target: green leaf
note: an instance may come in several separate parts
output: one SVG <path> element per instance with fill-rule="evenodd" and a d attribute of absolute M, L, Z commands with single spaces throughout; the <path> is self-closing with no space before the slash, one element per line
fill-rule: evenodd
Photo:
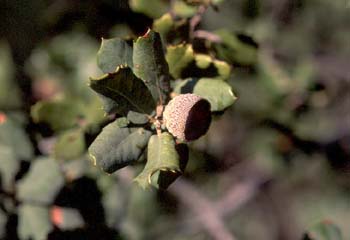
<path fill-rule="evenodd" d="M 130 27 L 126 24 L 124 23 L 114 25 L 110 30 L 109 33 L 110 36 L 121 38 L 124 39 L 128 39 L 133 38 L 134 34 Z"/>
<path fill-rule="evenodd" d="M 210 56 L 205 54 L 196 54 L 195 58 L 196 64 L 198 67 L 204 69 L 209 67 L 212 61 Z"/>
<path fill-rule="evenodd" d="M 165 102 L 167 101 L 169 90 L 170 92 L 169 68 L 164 56 L 164 52 L 161 40 L 159 33 L 149 30 L 144 36 L 140 37 L 135 41 L 134 46 L 133 58 L 134 66 L 134 72 L 136 76 L 143 80 L 150 91 L 155 101 L 158 102 L 161 98 Z"/>
<path fill-rule="evenodd" d="M 53 222 L 59 229 L 64 230 L 73 230 L 78 228 L 82 228 L 84 225 L 84 221 L 81 215 L 77 209 L 71 208 L 62 207 L 54 206 L 50 211 Z"/>
<path fill-rule="evenodd" d="M 127 119 L 134 124 L 139 124 L 137 125 L 145 124 L 149 122 L 149 117 L 147 115 L 138 113 L 137 112 L 129 111 L 127 115 Z"/>
<path fill-rule="evenodd" d="M 120 128 L 117 121 L 116 121 L 106 126 L 103 130 L 94 141 L 89 148 L 89 153 L 92 158 L 97 165 L 102 168 L 102 170 L 108 173 L 111 173 L 134 162 L 136 162 L 142 154 L 144 150 L 151 135 L 151 132 L 146 130 L 142 128 Z"/>
<path fill-rule="evenodd" d="M 132 46 L 126 41 L 119 38 L 113 38 L 111 39 L 102 39 L 101 46 L 97 54 L 97 63 L 100 69 L 105 73 L 112 73 L 116 71 L 117 67 L 124 66 L 128 66 L 131 68 L 133 67 L 132 58 L 133 53 Z"/>
<path fill-rule="evenodd" d="M 307 112 L 301 115 L 298 119 L 298 121 L 291 122 L 295 135 L 301 139 L 311 141 L 316 141 L 326 142 L 330 141 L 336 137 L 338 129 L 337 118 L 332 112 L 319 109 L 315 109 L 315 110 Z M 323 130 L 327 129 L 327 131 Z"/>
<path fill-rule="evenodd" d="M 152 96 L 143 82 L 135 76 L 130 68 L 118 68 L 116 72 L 112 74 L 107 74 L 97 79 L 90 79 L 90 87 L 99 94 L 103 96 L 102 100 L 104 103 L 104 109 L 109 113 L 115 112 L 126 116 L 127 112 L 130 110 L 137 112 L 150 114 L 155 108 L 155 103 Z"/>
<path fill-rule="evenodd" d="M 276 98 L 286 95 L 293 91 L 296 91 L 296 81 L 292 80 L 291 77 L 279 63 L 273 59 L 273 57 L 269 54 L 259 54 L 259 61 L 257 65 L 257 69 L 259 74 L 259 78 L 261 82 L 270 95 Z"/>
<path fill-rule="evenodd" d="M 186 144 L 182 143 L 180 144 L 176 144 L 175 147 L 176 151 L 178 154 L 180 159 L 179 164 L 179 165 L 181 172 L 167 171 L 165 171 L 161 170 L 156 172 L 151 178 L 151 182 L 154 187 L 162 189 L 167 189 L 185 170 L 189 157 L 189 152 L 188 147 Z"/>
<path fill-rule="evenodd" d="M 229 64 L 223 61 L 213 59 L 211 56 L 204 54 L 195 54 L 195 59 L 197 67 L 198 67 L 202 69 L 210 69 L 210 68 L 212 65 L 217 72 L 217 78 L 219 78 L 225 80 L 229 78 L 231 73 L 231 68 Z M 202 75 L 205 76 L 205 74 Z"/>
<path fill-rule="evenodd" d="M 170 72 L 175 79 L 179 78 L 194 77 L 214 77 L 219 78 L 224 80 L 228 79 L 231 73 L 231 69 L 230 65 L 223 61 L 218 60 L 214 59 L 210 56 L 205 54 L 196 54 L 193 50 L 192 45 L 188 44 L 178 44 L 180 45 L 170 46 L 167 48 L 167 52 L 166 59 L 169 65 Z"/>
<path fill-rule="evenodd" d="M 127 118 L 128 117 L 121 117 L 115 120 L 118 126 L 118 127 L 123 128 L 128 126 L 130 122 L 129 121 Z"/>
<path fill-rule="evenodd" d="M 34 151 L 31 143 L 27 135 L 20 124 L 5 115 L 3 115 L 4 119 L 4 121 L 0 123 L 0 139 L 1 145 L 10 147 L 12 149 L 16 159 L 25 160 L 31 160 L 34 154 Z"/>
<path fill-rule="evenodd" d="M 231 68 L 229 64 L 227 62 L 218 60 L 214 60 L 213 63 L 216 68 L 218 71 L 218 75 L 219 75 L 221 79 L 225 80 L 229 78 L 231 74 Z"/>
<path fill-rule="evenodd" d="M 170 13 L 166 13 L 161 17 L 155 20 L 153 24 L 153 27 L 154 31 L 159 32 L 163 38 L 163 40 L 166 35 L 171 29 L 174 25 L 174 21 Z"/>
<path fill-rule="evenodd" d="M 170 172 L 176 175 L 181 172 L 180 165 L 180 157 L 175 147 L 175 142 L 172 136 L 169 133 L 165 132 L 160 135 L 153 135 L 150 139 L 148 145 L 147 162 L 143 170 L 134 180 L 144 189 L 153 183 L 152 182 L 152 176 L 156 173 L 161 171 L 164 172 Z M 162 184 L 158 182 L 153 182 L 154 186 L 161 186 Z"/>
<path fill-rule="evenodd" d="M 223 3 L 225 0 L 212 0 L 211 2 L 216 5 Z"/>
<path fill-rule="evenodd" d="M 18 87 L 15 83 L 14 73 L 14 65 L 11 56 L 10 48 L 7 43 L 0 40 L 0 53 L 1 51 L 0 60 L 0 109 L 6 109 L 17 108 L 21 106 L 21 102 L 20 92 Z"/>
<path fill-rule="evenodd" d="M 234 103 L 236 99 L 235 95 L 233 93 L 230 85 L 224 81 L 219 79 L 203 78 L 199 79 L 188 79 L 184 81 L 179 82 L 174 91 L 180 94 L 189 93 L 194 93 L 206 99 L 210 102 L 211 106 L 211 111 L 215 112 L 218 111 L 223 111 Z"/>
<path fill-rule="evenodd" d="M 126 210 L 125 206 L 129 204 L 128 200 L 130 199 L 126 196 L 129 196 L 128 187 L 123 188 L 120 183 L 116 182 L 115 181 L 112 185 L 107 188 L 102 197 L 102 203 L 105 210 L 106 218 L 106 222 L 108 226 L 112 228 L 120 225 L 125 220 Z"/>
<path fill-rule="evenodd" d="M 31 109 L 31 116 L 34 122 L 39 123 L 43 123 L 47 124 L 55 131 L 60 131 L 68 129 L 79 126 L 83 127 L 88 126 L 92 126 L 100 124 L 101 122 L 105 120 L 104 112 L 102 109 L 102 103 L 100 99 L 96 96 L 92 94 L 87 101 L 81 101 L 81 99 L 71 98 L 66 98 L 63 100 L 48 100 L 40 101 L 33 105 Z"/>
<path fill-rule="evenodd" d="M 1 188 L 7 191 L 12 192 L 13 190 L 15 177 L 17 172 L 18 172 L 20 165 L 19 161 L 15 158 L 15 155 L 13 151 L 10 147 L 6 146 L 0 145 L 0 154 L 1 158 L 0 171 L 0 183 L 2 184 Z"/>
<path fill-rule="evenodd" d="M 54 155 L 56 159 L 65 160 L 69 160 L 76 159 L 80 156 L 85 152 L 85 139 L 84 132 L 79 127 L 78 129 L 74 129 L 65 131 L 58 136 L 54 148 Z"/>
<path fill-rule="evenodd" d="M 18 182 L 17 186 L 18 200 L 26 202 L 34 202 L 42 204 L 51 204 L 56 196 L 58 192 L 64 184 L 64 178 L 62 173 L 60 167 L 57 162 L 50 158 L 39 158 L 33 162 L 27 175 Z"/>
<path fill-rule="evenodd" d="M 170 46 L 167 49 L 166 59 L 169 65 L 169 70 L 172 76 L 176 79 L 181 77 L 182 70 L 188 66 L 194 59 L 194 54 L 193 50 L 192 45 L 188 44 L 178 44 L 180 45 Z"/>
<path fill-rule="evenodd" d="M 134 12 L 142 13 L 147 16 L 151 18 L 157 18 L 161 17 L 164 13 L 168 11 L 169 5 L 165 2 L 167 1 L 159 0 L 129 0 L 129 4 L 131 8 Z"/>
<path fill-rule="evenodd" d="M 256 63 L 257 59 L 257 44 L 252 41 L 245 41 L 237 35 L 223 29 L 224 30 L 219 30 L 214 33 L 221 37 L 222 42 L 214 45 L 217 51 L 220 58 L 231 63 L 237 63 L 243 65 L 251 65 Z"/>
<path fill-rule="evenodd" d="M 304 240 L 341 240 L 343 239 L 341 231 L 338 226 L 329 221 L 325 221 L 316 225 L 309 230 L 304 236 Z"/>
<path fill-rule="evenodd" d="M 174 3 L 173 10 L 175 14 L 181 18 L 189 18 L 195 15 L 197 11 L 197 7 L 193 6 L 191 6 L 187 4 L 182 0 L 175 0 Z"/>
<path fill-rule="evenodd" d="M 125 109 L 126 110 L 121 109 L 120 105 L 117 102 L 112 99 L 105 96 L 101 94 L 97 93 L 97 95 L 101 100 L 102 104 L 102 108 L 105 113 L 107 114 L 111 114 L 115 113 L 119 111 L 123 111 L 123 114 L 126 114 L 127 110 Z"/>
<path fill-rule="evenodd" d="M 65 99 L 68 97 L 82 101 L 90 98 L 94 94 L 90 91 L 86 91 L 86 81 L 91 74 L 96 75 L 100 72 L 96 63 L 96 54 L 99 48 L 98 42 L 92 37 L 82 31 L 69 31 L 63 34 L 59 34 L 44 43 L 37 44 L 26 64 L 26 70 L 33 80 L 34 86 L 38 86 L 37 90 L 39 90 L 38 94 L 42 95 L 41 99 L 52 99 L 58 97 Z M 48 84 L 50 91 L 41 88 L 41 83 Z M 41 62 L 40 59 L 46 59 Z"/>
<path fill-rule="evenodd" d="M 161 214 L 159 206 L 159 203 L 157 203 L 157 193 L 155 189 L 145 190 L 134 184 L 129 189 L 129 197 L 126 206 L 127 213 L 122 218 L 123 223 L 121 226 L 120 230 L 125 238 L 126 239 L 153 239 L 154 235 L 152 236 L 150 229 L 154 228 L 154 221 L 151 219 L 157 219 Z"/>
<path fill-rule="evenodd" d="M 103 109 L 103 105 L 101 100 L 98 96 L 94 94 L 93 98 L 89 101 L 84 103 L 83 109 L 84 119 L 82 119 L 84 122 L 83 126 L 94 126 L 99 125 L 106 120 L 106 115 L 104 110 Z"/>
<path fill-rule="evenodd" d="M 31 115 L 35 123 L 45 123 L 49 125 L 54 131 L 58 131 L 67 129 L 78 125 L 80 119 L 82 119 L 84 115 L 84 110 L 82 104 L 76 101 L 72 101 L 67 99 L 68 100 L 41 101 L 32 106 L 31 111 Z"/>
<path fill-rule="evenodd" d="M 50 220 L 49 210 L 45 207 L 27 204 L 21 204 L 18 208 L 18 233 L 21 240 L 40 240 L 47 239 L 48 234 L 53 230 L 53 227 Z"/>
<path fill-rule="evenodd" d="M 67 180 L 69 181 L 73 181 L 82 177 L 87 174 L 87 173 L 91 168 L 90 162 L 88 160 L 88 156 L 86 155 L 84 155 L 73 161 L 69 161 L 63 162 L 61 166 Z"/>

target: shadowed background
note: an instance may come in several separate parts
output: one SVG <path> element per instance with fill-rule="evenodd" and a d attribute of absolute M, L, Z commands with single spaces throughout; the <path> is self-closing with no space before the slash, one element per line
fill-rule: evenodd
<path fill-rule="evenodd" d="M 224 29 L 235 33 L 239 42 L 226 45 L 221 56 L 233 66 L 229 82 L 239 100 L 222 115 L 216 115 L 207 135 L 191 145 L 190 158 L 185 174 L 166 191 L 144 192 L 132 185 L 133 168 L 128 167 L 110 176 L 101 173 L 84 157 L 59 165 L 70 173 L 71 178 L 54 198 L 55 209 L 68 209 L 76 221 L 68 228 L 34 226 L 50 229 L 48 239 L 262 239 L 303 239 L 303 233 L 319 222 L 332 222 L 340 228 L 345 239 L 350 237 L 350 105 L 350 6 L 347 0 L 227 0 L 220 4 L 217 11 L 211 8 L 204 14 L 198 28 L 209 31 Z M 144 34 L 154 21 L 149 15 L 132 11 L 127 1 L 37 0 L 30 1 L 2 0 L 0 4 L 0 125 L 8 118 L 15 123 L 0 127 L 0 237 L 6 239 L 25 239 L 18 232 L 18 214 L 26 212 L 30 223 L 30 211 L 17 210 L 20 204 L 11 185 L 5 184 L 8 178 L 17 182 L 26 176 L 35 158 L 53 152 L 50 148 L 55 140 L 54 131 L 46 126 L 34 123 L 29 114 L 32 105 L 41 100 L 60 95 L 90 100 L 91 91 L 86 84 L 89 76 L 97 76 L 96 56 L 101 38 Z M 6 169 L 12 155 L 7 149 L 9 134 L 18 136 L 23 141 L 16 141 L 17 167 Z M 249 58 L 250 48 L 257 49 L 257 59 Z M 64 109 L 58 119 L 63 122 L 68 110 Z M 91 142 L 94 136 L 86 134 L 86 143 Z"/>

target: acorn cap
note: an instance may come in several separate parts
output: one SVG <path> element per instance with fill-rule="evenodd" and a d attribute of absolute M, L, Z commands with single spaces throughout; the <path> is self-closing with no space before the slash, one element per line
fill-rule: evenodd
<path fill-rule="evenodd" d="M 172 99 L 165 108 L 163 115 L 164 122 L 166 127 L 171 134 L 179 139 L 183 141 L 192 141 L 197 139 L 206 133 L 210 125 L 211 119 L 210 103 L 206 100 L 197 95 L 193 94 L 181 94 Z"/>

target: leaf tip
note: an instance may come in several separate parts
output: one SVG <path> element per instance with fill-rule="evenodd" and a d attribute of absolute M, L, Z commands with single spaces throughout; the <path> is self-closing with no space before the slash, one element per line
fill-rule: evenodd
<path fill-rule="evenodd" d="M 88 154 L 90 159 L 95 167 L 97 164 L 97 160 L 95 156 L 89 152 L 89 154 Z"/>
<path fill-rule="evenodd" d="M 237 96 L 233 93 L 232 89 L 230 89 L 229 92 L 232 97 L 232 98 L 235 102 L 237 100 Z"/>
<path fill-rule="evenodd" d="M 142 37 L 145 38 L 147 38 L 149 35 L 151 31 L 151 30 L 149 27 L 146 32 Z"/>

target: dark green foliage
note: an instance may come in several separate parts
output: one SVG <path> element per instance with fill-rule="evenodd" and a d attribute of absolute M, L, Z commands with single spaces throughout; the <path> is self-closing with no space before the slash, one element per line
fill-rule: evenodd
<path fill-rule="evenodd" d="M 133 66 L 132 58 L 133 54 L 132 46 L 128 42 L 118 38 L 112 39 L 102 39 L 101 46 L 97 54 L 97 63 L 100 69 L 105 73 L 112 73 L 116 71 L 118 66 L 129 66 L 131 69 Z"/>
<path fill-rule="evenodd" d="M 189 154 L 188 146 L 185 144 L 175 144 L 175 149 L 179 158 L 178 168 L 179 166 L 180 171 L 178 171 L 160 170 L 156 171 L 151 177 L 151 184 L 156 188 L 165 190 L 179 177 L 185 172 L 185 169 L 188 162 Z"/>
<path fill-rule="evenodd" d="M 118 119 L 105 128 L 90 146 L 89 151 L 93 161 L 105 171 L 111 173 L 138 160 L 141 156 L 150 136 L 151 132 L 141 128 L 137 130 L 128 126 L 141 125 L 147 128 L 156 129 L 160 139 L 167 139 L 166 144 L 161 141 L 152 140 L 148 145 L 147 162 L 144 170 L 135 180 L 144 187 L 152 183 L 158 187 L 165 188 L 181 173 L 180 162 L 180 158 L 175 148 L 175 142 L 172 136 L 160 134 L 161 121 L 153 115 L 156 113 L 160 115 L 158 107 L 167 103 L 170 98 L 170 73 L 175 78 L 184 77 L 212 77 L 213 79 L 200 79 L 194 84 L 188 80 L 178 84 L 174 89 L 179 93 L 195 93 L 210 101 L 212 112 L 224 110 L 234 103 L 235 98 L 229 85 L 223 81 L 230 77 L 231 68 L 228 64 L 205 54 L 194 54 L 191 44 L 184 44 L 169 48 L 165 58 L 163 44 L 166 44 L 167 35 L 173 27 L 179 27 L 178 23 L 173 21 L 173 15 L 166 14 L 155 22 L 154 26 L 162 35 L 150 29 L 145 34 L 134 41 L 133 46 L 124 40 L 118 38 L 103 40 L 97 58 L 98 66 L 106 75 L 96 79 L 90 79 L 90 87 L 98 94 L 102 101 L 107 114 L 116 113 L 126 117 Z M 155 16 L 155 8 L 151 13 L 145 10 L 157 6 L 157 11 L 161 9 L 164 5 L 159 1 L 146 2 L 142 1 L 130 1 L 133 11 L 142 12 L 150 16 Z M 180 1 L 174 1 L 174 13 L 181 17 L 192 17 L 196 12 L 197 6 L 192 6 Z M 164 164 L 161 155 L 166 156 Z M 162 149 L 156 154 L 154 149 Z M 170 167 L 164 167 L 164 165 L 170 164 Z M 137 136 L 142 133 L 144 137 Z M 205 6 L 210 5 L 206 1 Z"/>
<path fill-rule="evenodd" d="M 153 100 L 144 83 L 134 75 L 131 69 L 127 67 L 128 68 L 118 68 L 115 73 L 107 74 L 100 78 L 96 79 L 90 79 L 90 87 L 99 94 L 105 96 L 102 99 L 104 104 L 104 108 L 112 111 L 126 116 L 127 112 L 131 110 L 136 112 L 149 114 L 153 111 L 155 107 L 155 103 Z"/>
<path fill-rule="evenodd" d="M 176 150 L 175 146 L 175 142 L 172 136 L 168 133 L 162 133 L 160 136 L 154 135 L 150 138 L 147 149 L 147 162 L 144 169 L 134 180 L 139 183 L 142 188 L 146 188 L 151 184 L 159 187 L 163 187 L 162 179 L 160 177 L 159 172 L 166 172 L 171 175 L 178 175 L 178 172 L 181 172 L 180 165 L 180 157 Z M 152 179 L 152 176 L 158 172 L 157 179 Z"/>
<path fill-rule="evenodd" d="M 155 23 L 162 32 L 162 40 L 159 33 L 149 29 L 145 34 L 134 41 L 132 46 L 124 40 L 116 38 L 102 41 L 98 56 L 98 65 L 105 75 L 96 79 L 90 79 L 90 86 L 101 98 L 107 114 L 116 113 L 124 116 L 103 129 L 101 133 L 90 146 L 89 152 L 93 162 L 105 171 L 111 173 L 121 168 L 140 160 L 145 147 L 148 142 L 147 160 L 144 170 L 135 180 L 144 188 L 151 184 L 160 188 L 167 188 L 181 173 L 184 169 L 185 163 L 181 169 L 179 164 L 186 162 L 188 153 L 182 152 L 184 156 L 180 157 L 175 148 L 175 138 L 168 133 L 161 133 L 161 115 L 154 115 L 163 113 L 158 111 L 167 103 L 170 98 L 170 72 L 174 78 L 185 76 L 209 76 L 213 79 L 202 78 L 194 83 L 188 80 L 182 81 L 175 86 L 175 93 L 195 93 L 210 101 L 212 112 L 222 111 L 232 105 L 235 99 L 230 86 L 225 82 L 230 76 L 231 68 L 228 64 L 205 54 L 194 54 L 191 44 L 181 44 L 167 49 L 168 53 L 165 57 L 163 43 L 166 43 L 167 34 L 174 25 L 171 15 L 165 15 Z M 195 12 L 196 7 L 187 5 L 177 0 L 175 7 L 176 14 L 190 14 L 190 10 Z M 142 1 L 134 1 L 131 6 L 138 11 L 143 11 Z M 142 126 L 153 131 L 157 129 L 157 136 L 152 137 L 148 144 L 149 138 L 152 132 L 143 128 L 136 128 L 131 126 Z"/>
<path fill-rule="evenodd" d="M 89 148 L 89 153 L 96 165 L 106 172 L 111 173 L 119 169 L 137 161 L 140 157 L 144 150 L 151 135 L 151 132 L 142 128 L 119 128 L 117 120 L 104 128 L 101 134 L 94 141 Z"/>
<path fill-rule="evenodd" d="M 134 70 L 135 75 L 144 81 L 151 93 L 156 102 L 160 100 L 164 103 L 168 99 L 168 95 L 170 90 L 169 76 L 169 72 L 168 65 L 165 59 L 164 55 L 164 51 L 159 33 L 149 30 L 144 36 L 140 37 L 135 41 L 134 46 L 133 58 Z"/>

